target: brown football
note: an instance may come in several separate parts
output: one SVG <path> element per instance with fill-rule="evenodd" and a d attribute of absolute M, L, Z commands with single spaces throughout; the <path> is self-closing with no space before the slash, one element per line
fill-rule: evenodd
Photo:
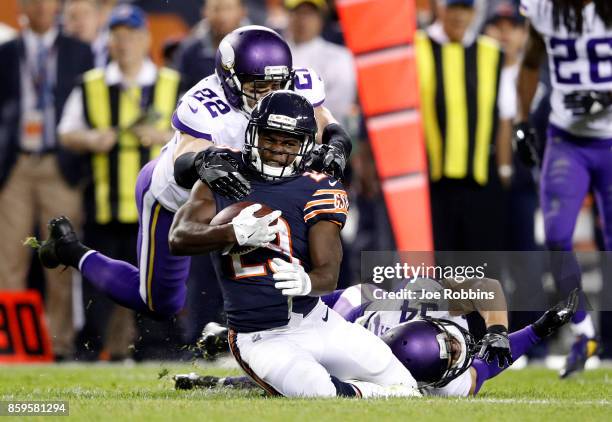
<path fill-rule="evenodd" d="M 223 209 L 213 217 L 209 225 L 221 225 L 230 223 L 243 209 L 256 203 L 257 202 L 246 201 L 235 203 Z M 251 246 L 242 246 L 235 244 L 229 251 L 229 255 L 244 255 L 258 248 Z M 266 205 L 259 203 L 263 206 L 254 215 L 259 218 L 260 218 L 274 211 Z M 275 224 L 277 220 L 275 220 L 270 224 Z"/>

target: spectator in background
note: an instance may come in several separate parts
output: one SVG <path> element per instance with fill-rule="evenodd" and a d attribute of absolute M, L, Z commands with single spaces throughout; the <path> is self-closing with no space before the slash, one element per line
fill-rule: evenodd
<path fill-rule="evenodd" d="M 502 250 L 503 195 L 499 186 L 498 166 L 510 164 L 496 162 L 495 149 L 499 134 L 510 133 L 512 116 L 515 111 L 505 104 L 506 93 L 515 90 L 512 81 L 499 76 L 503 65 L 503 56 L 497 43 L 488 37 L 471 37 L 467 31 L 474 17 L 473 0 L 446 0 L 446 7 L 440 10 L 440 18 L 424 32 L 417 32 L 416 50 L 420 84 L 422 110 L 430 172 L 434 242 L 436 250 L 456 251 L 467 250 Z M 510 136 L 505 138 L 505 147 L 510 148 Z M 510 159 L 512 151 L 507 151 L 506 159 Z M 497 127 L 503 123 L 507 130 Z"/>
<path fill-rule="evenodd" d="M 56 136 L 56 127 L 68 96 L 81 74 L 92 67 L 92 55 L 87 45 L 59 33 L 56 21 L 60 6 L 59 0 L 20 0 L 21 10 L 27 18 L 27 25 L 15 39 L 0 46 L 0 224 L 2 228 L 2 241 L 0 245 L 0 290 L 24 290 L 27 286 L 27 276 L 32 252 L 21 245 L 38 227 L 41 237 L 47 237 L 47 221 L 55 215 L 68 215 L 79 227 L 82 214 L 81 192 L 77 185 L 81 178 L 79 157 L 69 153 L 61 147 Z M 72 270 L 46 270 L 46 308 L 55 357 L 61 359 L 71 356 L 73 339 L 72 310 Z"/>
<path fill-rule="evenodd" d="M 148 57 L 150 37 L 144 12 L 135 6 L 120 5 L 112 13 L 109 21 L 110 35 L 109 49 L 112 60 L 104 69 L 95 69 L 85 74 L 81 85 L 75 88 L 69 98 L 58 129 L 62 145 L 71 150 L 86 154 L 90 168 L 85 200 L 86 215 L 85 236 L 87 244 L 104 254 L 138 265 L 136 256 L 138 228 L 138 215 L 134 195 L 136 179 L 141 167 L 159 154 L 160 149 L 173 135 L 169 121 L 178 99 L 179 74 L 167 68 L 158 69 Z M 102 347 L 103 332 L 112 308 L 119 312 L 107 329 L 107 333 L 112 333 L 112 342 L 107 334 L 106 345 L 111 358 L 118 359 L 126 357 L 129 345 L 132 340 L 131 331 L 132 324 L 131 311 L 117 307 L 88 284 L 83 288 L 86 313 L 83 343 L 90 341 L 86 357 L 96 358 Z"/>
<path fill-rule="evenodd" d="M 202 79 L 214 72 L 215 56 L 218 46 L 223 37 L 240 26 L 246 24 L 246 10 L 242 0 L 207 0 L 202 8 L 202 20 L 195 28 L 191 36 L 182 43 L 177 54 L 175 67 L 181 74 L 183 83 L 182 90 L 186 91 Z"/>
<path fill-rule="evenodd" d="M 328 11 L 326 0 L 285 0 L 285 6 L 289 12 L 289 23 L 287 28 L 286 37 L 292 51 L 294 69 L 305 67 L 313 68 L 325 82 L 326 92 L 325 105 L 338 120 L 341 124 L 346 125 L 355 105 L 356 87 L 356 78 L 352 54 L 346 48 L 324 40 L 321 36 Z"/>
<path fill-rule="evenodd" d="M 63 32 L 76 38 L 90 45 L 94 56 L 94 61 L 95 67 L 105 67 L 108 57 L 107 45 L 108 41 L 108 32 L 106 29 L 105 14 L 102 14 L 101 0 L 66 0 L 64 4 L 63 15 Z"/>

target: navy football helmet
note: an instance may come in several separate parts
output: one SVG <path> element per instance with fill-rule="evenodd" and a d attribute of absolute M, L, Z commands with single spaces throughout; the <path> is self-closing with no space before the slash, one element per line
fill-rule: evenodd
<path fill-rule="evenodd" d="M 253 82 L 255 93 L 259 84 L 263 82 L 267 84 L 274 82 L 278 89 L 288 89 L 292 82 L 293 77 L 291 52 L 289 46 L 278 33 L 266 27 L 254 25 L 239 28 L 226 35 L 220 43 L 216 54 L 215 65 L 215 71 L 221 82 L 225 95 L 232 106 L 250 115 L 252 108 L 248 103 L 248 99 L 257 101 L 256 95 L 245 92 L 244 87 L 244 82 Z"/>
<path fill-rule="evenodd" d="M 256 104 L 247 127 L 243 153 L 245 162 L 254 170 L 268 180 L 274 180 L 299 174 L 304 171 L 306 160 L 313 148 L 317 131 L 317 125 L 312 104 L 304 97 L 292 91 L 286 90 L 279 90 L 267 94 Z M 289 135 L 300 142 L 299 149 L 296 153 L 281 153 L 287 157 L 285 162 L 278 166 L 267 165 L 262 158 L 262 152 L 269 151 L 277 155 L 282 155 L 278 151 L 260 145 L 260 140 L 262 133 L 268 134 L 272 133 Z"/>
<path fill-rule="evenodd" d="M 476 342 L 473 336 L 466 330 L 452 321 L 425 317 L 403 323 L 389 330 L 381 337 L 390 348 L 394 354 L 410 372 L 420 385 L 439 388 L 444 386 L 467 370 L 472 364 L 476 351 Z"/>

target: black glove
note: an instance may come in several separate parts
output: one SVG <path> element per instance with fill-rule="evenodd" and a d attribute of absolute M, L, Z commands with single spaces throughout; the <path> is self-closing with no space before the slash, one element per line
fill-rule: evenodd
<path fill-rule="evenodd" d="M 612 93 L 608 92 L 588 91 L 578 91 L 564 96 L 564 106 L 576 116 L 580 116 L 597 113 L 603 110 L 612 104 Z"/>
<path fill-rule="evenodd" d="M 339 148 L 335 146 L 323 144 L 316 144 L 312 150 L 306 163 L 306 168 L 327 174 L 339 180 L 342 180 L 344 174 L 344 170 L 346 166 L 346 159 L 343 151 Z"/>
<path fill-rule="evenodd" d="M 478 345 L 480 348 L 477 358 L 484 360 L 489 364 L 493 362 L 496 356 L 498 360 L 498 366 L 501 368 L 507 367 L 513 363 L 513 359 L 511 354 L 510 343 L 506 327 L 502 325 L 495 325 L 488 327 L 487 333 Z"/>
<path fill-rule="evenodd" d="M 536 146 L 537 140 L 535 131 L 528 122 L 522 122 L 515 125 L 513 129 L 513 146 L 520 159 L 529 169 L 539 165 L 539 157 Z"/>
<path fill-rule="evenodd" d="M 534 331 L 539 338 L 544 338 L 554 333 L 562 326 L 569 322 L 577 310 L 579 301 L 579 292 L 577 287 L 570 292 L 567 301 L 562 301 L 544 313 L 532 326 Z"/>
<path fill-rule="evenodd" d="M 196 170 L 201 181 L 205 183 L 215 192 L 228 198 L 235 200 L 241 200 L 250 193 L 251 189 L 250 183 L 241 173 L 241 167 L 239 162 L 227 152 L 220 151 L 210 148 L 202 153 L 199 153 L 194 163 Z"/>

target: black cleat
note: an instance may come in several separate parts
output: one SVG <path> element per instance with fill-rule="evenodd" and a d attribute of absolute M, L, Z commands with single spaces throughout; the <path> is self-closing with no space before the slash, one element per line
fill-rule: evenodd
<path fill-rule="evenodd" d="M 213 376 L 200 376 L 194 372 L 187 374 L 178 374 L 173 377 L 175 384 L 175 390 L 190 390 L 195 388 L 206 389 L 210 389 L 220 387 L 222 386 L 222 378 Z"/>
<path fill-rule="evenodd" d="M 79 241 L 71 223 L 67 217 L 62 216 L 51 220 L 48 222 L 49 238 L 43 242 L 38 251 L 38 254 L 40 261 L 44 267 L 52 269 L 57 267 L 61 264 L 68 266 L 69 264 L 61 260 L 58 255 L 58 248 L 65 245 L 77 242 Z"/>
<path fill-rule="evenodd" d="M 229 351 L 228 334 L 228 329 L 225 327 L 215 322 L 209 322 L 203 329 L 201 337 L 197 342 L 197 346 L 202 352 L 203 358 L 210 360 L 214 360 L 218 355 Z"/>
<path fill-rule="evenodd" d="M 585 367 L 586 362 L 589 358 L 598 354 L 600 349 L 599 342 L 593 338 L 588 338 L 584 335 L 580 335 L 576 339 L 566 359 L 565 366 L 560 370 L 559 375 L 561 379 L 564 379 L 575 373 L 583 371 Z"/>
<path fill-rule="evenodd" d="M 579 300 L 578 295 L 578 288 L 571 291 L 566 303 L 561 302 L 545 312 L 541 318 L 533 324 L 533 328 L 536 334 L 541 338 L 547 337 L 557 331 L 562 326 L 568 323 L 577 310 Z"/>

